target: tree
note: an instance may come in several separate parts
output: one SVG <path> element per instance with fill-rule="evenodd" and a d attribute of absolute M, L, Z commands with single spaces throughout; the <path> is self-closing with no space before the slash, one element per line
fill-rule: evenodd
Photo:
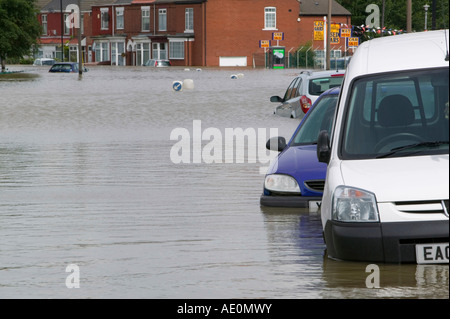
<path fill-rule="evenodd" d="M 6 57 L 15 58 L 20 58 L 29 53 L 33 45 L 36 44 L 41 32 L 41 27 L 37 18 L 37 11 L 34 4 L 35 0 L 0 0 L 0 58 L 3 72 L 5 69 L 5 61 Z"/>
<path fill-rule="evenodd" d="M 423 5 L 427 4 L 431 5 L 433 1 L 436 3 L 436 28 L 439 29 L 449 28 L 449 0 L 422 0 L 424 1 L 412 1 L 412 27 L 413 31 L 423 31 L 424 29 L 425 12 Z M 388 29 L 406 30 L 406 0 L 384 0 L 385 6 L 384 26 Z M 362 0 L 335 0 L 352 13 L 352 24 L 358 26 L 365 25 L 365 21 L 368 15 L 365 11 L 366 6 L 373 3 L 379 6 L 380 10 L 380 24 L 381 20 L 383 0 L 374 0 L 370 1 Z M 431 26 L 432 12 L 430 7 L 428 11 L 428 30 L 431 30 Z"/>

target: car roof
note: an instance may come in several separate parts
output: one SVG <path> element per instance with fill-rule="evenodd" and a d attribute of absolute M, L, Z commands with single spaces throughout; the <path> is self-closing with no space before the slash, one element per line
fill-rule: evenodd
<path fill-rule="evenodd" d="M 325 71 L 317 71 L 312 73 L 309 77 L 310 79 L 317 78 L 326 77 L 336 75 L 343 75 L 345 74 L 345 70 L 327 70 Z"/>
<path fill-rule="evenodd" d="M 347 69 L 347 77 L 352 78 L 361 75 L 404 70 L 429 68 L 447 66 L 448 68 L 449 62 L 444 60 L 448 52 L 448 43 L 449 39 L 448 30 L 439 30 L 435 31 L 419 32 L 391 36 L 379 38 L 364 42 L 357 49 Z"/>

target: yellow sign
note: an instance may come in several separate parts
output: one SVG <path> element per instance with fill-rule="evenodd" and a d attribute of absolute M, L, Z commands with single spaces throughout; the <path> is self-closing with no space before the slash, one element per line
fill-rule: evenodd
<path fill-rule="evenodd" d="M 341 28 L 340 32 L 341 36 L 342 37 L 344 38 L 351 37 L 351 28 Z"/>
<path fill-rule="evenodd" d="M 269 48 L 270 46 L 270 41 L 268 40 L 260 40 L 260 48 Z"/>
<path fill-rule="evenodd" d="M 314 21 L 314 40 L 319 41 L 323 41 L 324 39 L 324 21 Z"/>
<path fill-rule="evenodd" d="M 349 37 L 348 40 L 348 46 L 351 47 L 357 47 L 359 44 L 359 38 L 357 37 Z"/>
<path fill-rule="evenodd" d="M 282 32 L 274 32 L 272 36 L 272 40 L 284 40 L 284 33 Z"/>
<path fill-rule="evenodd" d="M 339 33 L 340 31 L 340 24 L 330 24 L 330 33 Z"/>
<path fill-rule="evenodd" d="M 330 32 L 330 44 L 339 44 L 340 42 L 339 32 Z"/>

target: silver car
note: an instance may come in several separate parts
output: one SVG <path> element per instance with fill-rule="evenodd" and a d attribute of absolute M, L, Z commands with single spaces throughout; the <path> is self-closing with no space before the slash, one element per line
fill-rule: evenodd
<path fill-rule="evenodd" d="M 281 103 L 273 112 L 279 116 L 302 119 L 311 106 L 322 93 L 331 88 L 340 86 L 343 80 L 345 72 L 344 70 L 331 70 L 329 71 L 315 71 L 317 72 L 304 71 L 294 78 L 288 87 L 283 98 L 276 96 L 272 96 L 270 99 L 271 102 Z"/>
<path fill-rule="evenodd" d="M 153 59 L 149 59 L 144 65 L 144 66 L 159 67 L 167 67 L 171 66 L 171 62 L 169 60 Z"/>

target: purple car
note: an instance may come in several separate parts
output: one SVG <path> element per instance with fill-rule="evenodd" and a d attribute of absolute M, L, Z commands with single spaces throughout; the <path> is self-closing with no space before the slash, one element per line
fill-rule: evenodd
<path fill-rule="evenodd" d="M 268 149 L 282 152 L 271 164 L 265 177 L 263 194 L 260 199 L 261 206 L 284 207 L 301 207 L 313 209 L 319 209 L 324 187 L 327 167 L 325 163 L 318 162 L 317 155 L 317 138 L 321 130 L 331 131 L 332 121 L 340 90 L 338 86 L 324 92 L 313 105 L 298 126 L 289 143 L 282 137 L 271 138 L 266 145 Z"/>

